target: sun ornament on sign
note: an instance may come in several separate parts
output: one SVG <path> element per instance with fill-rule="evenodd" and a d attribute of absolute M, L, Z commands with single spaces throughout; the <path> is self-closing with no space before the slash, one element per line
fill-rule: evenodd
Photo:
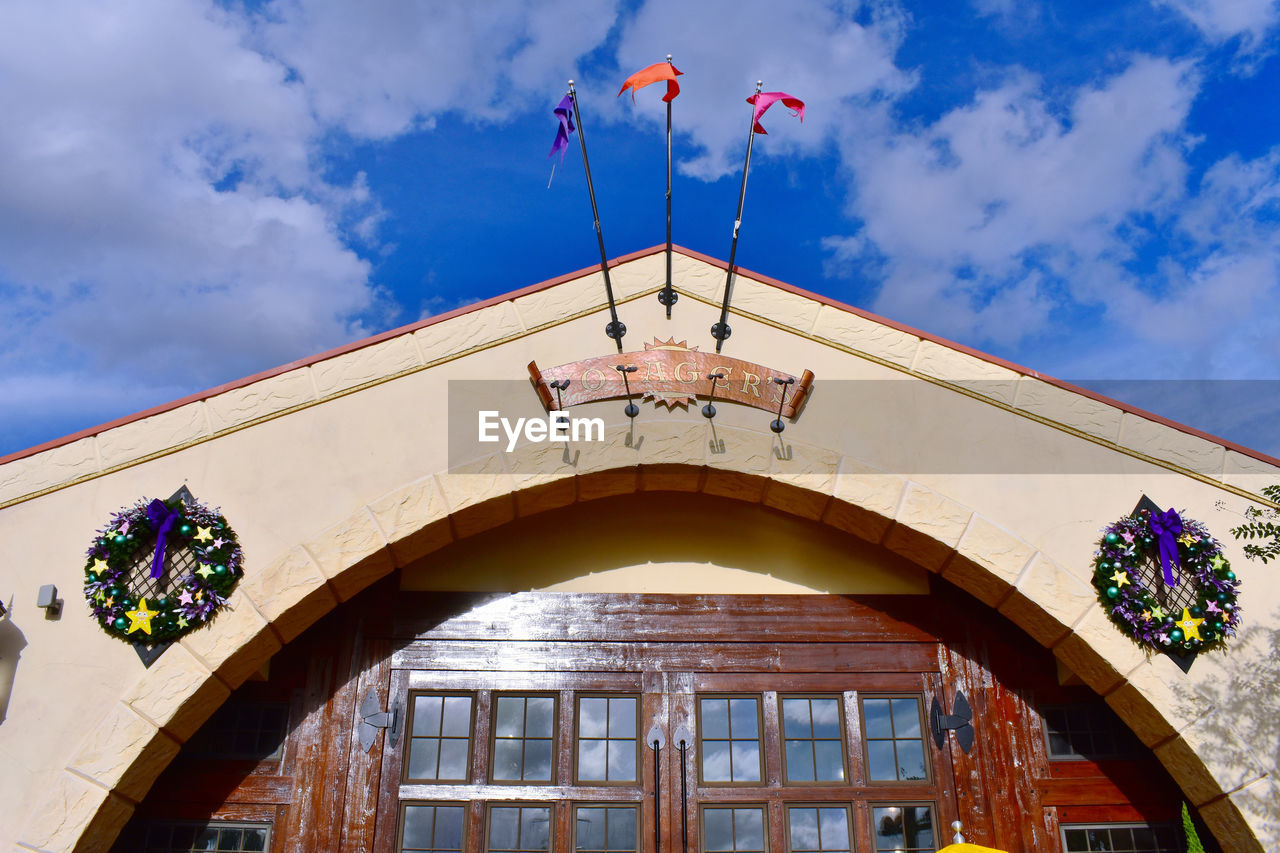
<path fill-rule="evenodd" d="M 657 406 L 665 406 L 669 411 L 678 406 L 687 410 L 688 406 L 696 403 L 696 396 L 689 394 L 683 394 L 667 390 L 650 388 L 644 391 L 642 399 L 646 402 L 652 402 Z M 644 343 L 645 351 L 655 351 L 698 352 L 698 347 L 689 347 L 687 341 L 675 342 L 673 337 L 665 341 L 655 337 L 652 343 Z"/>

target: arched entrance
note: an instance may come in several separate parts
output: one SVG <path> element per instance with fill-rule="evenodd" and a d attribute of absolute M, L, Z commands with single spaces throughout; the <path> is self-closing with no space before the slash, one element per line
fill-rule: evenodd
<path fill-rule="evenodd" d="M 1106 823 L 1117 831 L 1169 819 L 1176 793 L 1150 754 L 1140 750 L 1107 762 L 1074 759 L 1070 777 L 1052 774 L 1041 707 L 1080 705 L 1090 690 L 1060 685 L 1051 654 L 1027 646 L 1021 633 L 945 580 L 888 594 L 769 594 L 602 592 L 465 593 L 407 589 L 410 575 L 484 585 L 482 551 L 510 553 L 481 539 L 447 547 L 350 601 L 283 650 L 263 680 L 249 681 L 142 804 L 135 829 L 174 844 L 210 817 L 225 849 L 248 849 L 261 836 L 272 850 L 464 851 L 478 853 L 706 851 L 712 853 L 834 853 L 845 850 L 933 850 L 947 838 L 950 821 L 961 819 L 970 838 L 1010 849 L 1056 850 L 1064 832 Z M 628 516 L 625 498 L 595 503 L 593 515 L 569 508 L 502 528 L 491 539 L 530 549 L 567 523 Z M 288 722 L 279 753 L 260 758 L 209 757 L 208 739 L 261 741 L 273 702 Z M 951 732 L 935 740 L 927 719 L 934 699 L 952 713 L 959 690 L 973 706 L 974 745 L 967 753 Z M 792 520 L 784 542 L 821 535 L 822 526 Z M 708 516 L 742 522 L 722 501 L 700 501 Z M 913 569 L 878 547 L 879 562 L 899 572 Z M 605 555 L 596 568 L 618 568 L 624 548 Z M 779 558 L 777 583 L 794 583 L 794 570 Z M 695 564 L 705 555 L 683 536 Z M 146 851 L 149 835 L 124 842 Z"/>

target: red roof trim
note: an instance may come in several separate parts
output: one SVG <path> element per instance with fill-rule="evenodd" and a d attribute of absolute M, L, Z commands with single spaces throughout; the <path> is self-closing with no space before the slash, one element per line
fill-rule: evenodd
<path fill-rule="evenodd" d="M 0 457 L 0 466 L 122 426 L 341 355 L 475 311 L 547 289 L 594 272 L 599 267 L 591 266 L 329 350 L 124 417 Z M 1036 379 L 1221 446 L 1280 468 L 1280 459 L 1030 369 L 950 340 L 931 334 L 867 311 L 738 266 L 739 273 L 787 292 L 795 294 L 969 355 L 978 359 Z M 609 268 L 666 251 L 663 244 L 609 260 Z M 673 249 L 683 255 L 726 270 L 728 262 L 676 245 Z"/>

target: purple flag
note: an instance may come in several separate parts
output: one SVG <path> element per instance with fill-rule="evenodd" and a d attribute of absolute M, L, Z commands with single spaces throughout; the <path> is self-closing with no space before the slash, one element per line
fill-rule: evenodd
<path fill-rule="evenodd" d="M 548 157 L 552 157 L 556 152 L 560 152 L 562 162 L 568 145 L 569 135 L 575 131 L 572 116 L 573 100 L 571 95 L 566 94 L 554 110 L 560 124 L 552 147 Z"/>

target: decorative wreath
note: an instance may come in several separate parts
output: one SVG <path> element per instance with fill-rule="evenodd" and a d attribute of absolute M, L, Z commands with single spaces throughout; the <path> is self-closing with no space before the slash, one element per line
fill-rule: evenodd
<path fill-rule="evenodd" d="M 167 501 L 142 499 L 135 506 L 117 512 L 87 550 L 84 593 L 95 619 L 108 634 L 129 642 L 141 641 L 149 645 L 169 642 L 208 623 L 224 605 L 243 573 L 243 553 L 229 524 L 217 509 L 211 510 L 188 496 L 185 500 L 176 496 Z"/>
<path fill-rule="evenodd" d="M 1226 638 L 1235 636 L 1240 614 L 1237 598 L 1239 583 L 1218 542 L 1199 521 L 1181 517 L 1173 509 L 1163 512 L 1139 509 L 1134 516 L 1123 518 L 1104 528 L 1095 556 L 1094 585 L 1113 622 L 1140 646 L 1183 655 L 1224 646 Z"/>

